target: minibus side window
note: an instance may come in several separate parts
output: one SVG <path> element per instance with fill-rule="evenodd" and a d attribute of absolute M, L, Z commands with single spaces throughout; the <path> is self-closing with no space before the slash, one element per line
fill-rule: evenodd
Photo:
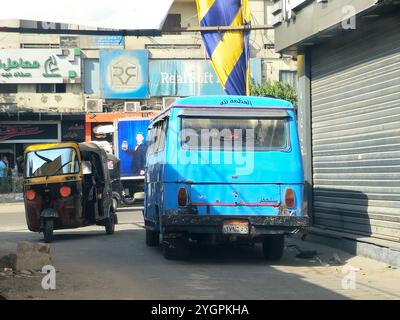
<path fill-rule="evenodd" d="M 154 153 L 154 134 L 155 128 L 153 127 L 150 129 L 148 129 L 146 143 L 148 147 L 147 150 L 148 154 L 150 154 Z"/>
<path fill-rule="evenodd" d="M 156 152 L 155 153 L 163 151 L 165 147 L 166 139 L 167 126 L 168 118 L 165 119 L 154 124 L 154 130 L 153 128 L 154 133 L 154 137 L 152 145 L 152 152 Z"/>
<path fill-rule="evenodd" d="M 166 133 L 167 123 L 167 119 L 164 119 L 160 124 L 160 134 L 158 148 L 158 152 L 163 151 L 165 147 L 166 139 Z"/>

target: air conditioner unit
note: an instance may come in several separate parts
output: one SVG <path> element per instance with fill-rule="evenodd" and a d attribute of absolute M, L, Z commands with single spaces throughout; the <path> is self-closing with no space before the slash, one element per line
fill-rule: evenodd
<path fill-rule="evenodd" d="M 87 112 L 94 113 L 99 112 L 103 112 L 103 100 L 101 99 L 85 99 L 85 111 Z"/>
<path fill-rule="evenodd" d="M 141 106 L 140 102 L 136 101 L 134 102 L 125 102 L 124 105 L 124 112 L 139 112 L 141 110 Z"/>
<path fill-rule="evenodd" d="M 163 109 L 165 109 L 169 107 L 171 105 L 178 99 L 180 98 L 178 97 L 163 97 Z"/>

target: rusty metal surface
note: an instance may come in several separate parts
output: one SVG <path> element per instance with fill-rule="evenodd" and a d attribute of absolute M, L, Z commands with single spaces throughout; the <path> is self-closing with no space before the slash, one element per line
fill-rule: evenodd
<path fill-rule="evenodd" d="M 176 214 L 176 212 L 168 211 L 162 216 L 162 225 L 168 227 L 201 227 L 215 229 L 215 227 L 221 227 L 224 221 L 233 219 L 236 220 L 245 220 L 249 221 L 250 225 L 255 227 L 256 229 L 263 228 L 288 229 L 308 227 L 309 223 L 309 218 L 304 216 L 300 217 L 282 216 L 253 216 L 219 215 L 204 215 Z"/>
<path fill-rule="evenodd" d="M 49 208 L 53 208 L 59 213 L 59 218 L 55 219 L 54 229 L 76 228 L 84 225 L 85 218 L 83 215 L 82 205 L 81 184 L 74 182 L 70 183 L 60 183 L 45 185 L 26 186 L 28 188 L 36 191 L 36 198 L 31 201 L 24 199 L 25 207 L 25 211 L 28 228 L 31 231 L 36 232 L 40 231 L 41 221 L 40 215 L 43 210 Z M 59 188 L 63 185 L 69 185 L 72 189 L 72 196 L 63 199 L 59 194 Z M 48 190 L 51 197 L 50 204 L 46 204 L 44 199 L 45 195 L 44 188 Z"/>

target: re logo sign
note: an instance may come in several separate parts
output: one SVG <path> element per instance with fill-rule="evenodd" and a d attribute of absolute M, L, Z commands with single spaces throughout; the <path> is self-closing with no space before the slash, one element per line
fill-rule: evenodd
<path fill-rule="evenodd" d="M 127 58 L 123 58 L 125 59 L 120 59 L 116 62 L 110 66 L 111 70 L 111 79 L 110 83 L 112 90 L 117 91 L 126 91 L 133 90 L 137 89 L 140 85 L 139 76 L 139 66 L 134 61 Z"/>

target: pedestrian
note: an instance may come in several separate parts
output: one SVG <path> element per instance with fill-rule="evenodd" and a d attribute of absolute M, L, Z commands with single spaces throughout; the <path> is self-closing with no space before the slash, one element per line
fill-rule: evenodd
<path fill-rule="evenodd" d="M 1 192 L 3 192 L 3 193 L 8 191 L 8 160 L 6 156 L 4 154 L 1 158 L 0 163 L 0 184 Z"/>

